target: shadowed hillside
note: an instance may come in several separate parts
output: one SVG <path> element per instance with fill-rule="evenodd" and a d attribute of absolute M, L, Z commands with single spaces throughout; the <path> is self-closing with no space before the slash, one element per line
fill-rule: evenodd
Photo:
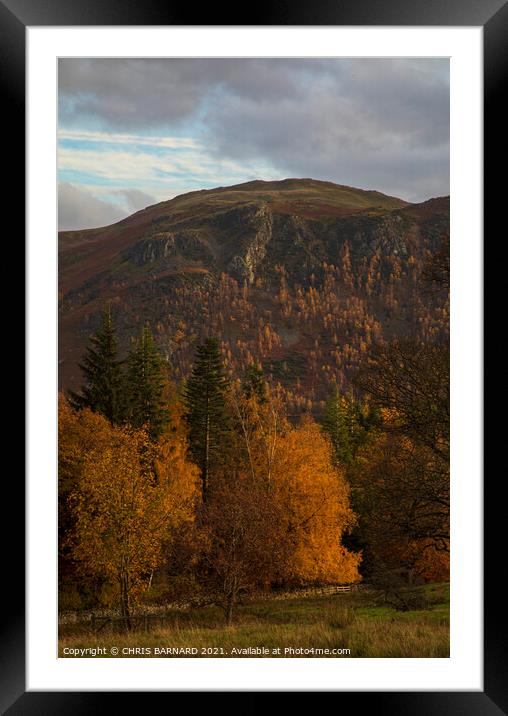
<path fill-rule="evenodd" d="M 449 231 L 449 199 L 439 198 L 415 205 L 374 191 L 366 191 L 309 179 L 289 179 L 278 182 L 255 181 L 231 187 L 192 192 L 147 208 L 111 226 L 83 231 L 59 233 L 60 320 L 60 387 L 77 387 L 82 379 L 77 365 L 90 334 L 97 328 L 104 302 L 110 301 L 123 343 L 148 319 L 177 380 L 188 375 L 195 348 L 203 336 L 211 333 L 221 337 L 227 367 L 235 374 L 253 360 L 259 360 L 273 383 L 280 383 L 295 411 L 319 408 L 334 382 L 344 387 L 360 358 L 373 345 L 399 336 L 427 340 L 446 341 L 448 329 L 448 299 L 422 290 L 422 271 L 431 254 L 439 250 Z"/>

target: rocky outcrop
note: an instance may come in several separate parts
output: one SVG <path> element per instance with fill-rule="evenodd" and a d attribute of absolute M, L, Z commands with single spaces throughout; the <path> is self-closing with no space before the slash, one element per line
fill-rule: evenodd
<path fill-rule="evenodd" d="M 162 263 L 169 266 L 172 261 L 178 258 L 209 263 L 213 261 L 214 256 L 207 243 L 195 231 L 176 233 L 170 232 L 159 232 L 142 239 L 123 253 L 123 258 L 139 266 L 144 266 L 150 264 Z"/>
<path fill-rule="evenodd" d="M 244 239 L 241 246 L 241 252 L 234 255 L 227 267 L 227 271 L 234 277 L 241 282 L 253 283 L 256 276 L 256 270 L 266 256 L 267 247 L 272 238 L 273 232 L 273 218 L 271 213 L 264 204 L 255 213 L 248 217 L 250 221 L 250 229 L 248 238 Z"/>
<path fill-rule="evenodd" d="M 123 258 L 139 266 L 143 266 L 164 259 L 176 256 L 175 236 L 170 232 L 160 232 L 143 239 L 123 253 Z"/>

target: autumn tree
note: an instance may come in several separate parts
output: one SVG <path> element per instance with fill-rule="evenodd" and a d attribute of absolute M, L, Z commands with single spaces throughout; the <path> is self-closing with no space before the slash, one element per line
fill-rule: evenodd
<path fill-rule="evenodd" d="M 353 582 L 359 579 L 358 568 L 361 555 L 350 551 L 344 546 L 344 539 L 356 523 L 356 519 L 350 504 L 349 488 L 343 470 L 336 465 L 331 442 L 309 415 L 304 416 L 300 425 L 292 426 L 286 418 L 283 402 L 277 394 L 269 391 L 267 402 L 261 403 L 253 396 L 248 398 L 241 392 L 231 391 L 229 398 L 237 427 L 233 454 L 235 468 L 242 466 L 251 483 L 266 492 L 278 504 L 280 525 L 284 539 L 289 541 L 290 549 L 284 578 L 294 583 L 321 582 Z"/>
<path fill-rule="evenodd" d="M 227 396 L 227 408 L 231 417 L 232 429 L 228 436 L 231 447 L 230 452 L 235 464 L 243 464 L 252 481 L 271 489 L 277 453 L 281 436 L 290 428 L 286 413 L 283 397 L 279 391 L 269 389 L 266 384 L 261 396 L 257 391 L 245 391 L 243 382 L 238 390 L 238 385 L 232 387 Z"/>
<path fill-rule="evenodd" d="M 201 503 L 201 482 L 198 468 L 189 458 L 188 428 L 184 414 L 184 408 L 179 398 L 176 386 L 168 383 L 163 394 L 167 405 L 167 422 L 155 448 L 155 459 L 153 467 L 156 480 L 170 483 L 172 488 L 169 498 L 171 505 L 171 528 L 164 539 L 164 561 L 163 568 L 168 581 L 167 587 L 172 596 L 181 596 L 185 590 L 187 597 L 194 586 L 192 570 L 197 552 L 201 547 L 199 527 L 196 521 L 196 515 Z"/>
<path fill-rule="evenodd" d="M 167 379 L 167 368 L 161 355 L 155 345 L 152 333 L 148 325 L 143 327 L 139 337 L 132 347 L 128 357 L 127 384 L 129 422 L 136 429 L 145 427 L 152 440 L 156 440 L 161 434 L 167 421 L 167 411 L 163 395 L 165 383 Z"/>
<path fill-rule="evenodd" d="M 88 408 L 103 415 L 113 424 L 120 424 L 125 416 L 125 389 L 122 371 L 122 362 L 119 358 L 116 331 L 109 304 L 104 309 L 101 325 L 97 332 L 90 337 L 90 342 L 80 367 L 85 379 L 85 383 L 82 388 L 80 394 L 70 391 L 69 395 L 72 406 L 77 409 Z"/>
<path fill-rule="evenodd" d="M 285 574 L 286 564 L 290 544 L 287 532 L 284 528 L 280 506 L 264 486 L 253 482 L 247 475 L 236 469 L 233 480 L 231 475 L 225 475 L 215 487 L 204 509 L 203 520 L 206 527 L 206 544 L 202 557 L 201 580 L 215 604 L 223 609 L 227 625 L 232 622 L 235 606 L 240 596 L 258 588 L 264 587 Z"/>
<path fill-rule="evenodd" d="M 208 338 L 197 349 L 192 373 L 184 388 L 184 400 L 187 410 L 186 416 L 189 427 L 190 450 L 193 458 L 201 471 L 203 499 L 207 499 L 209 492 L 211 475 L 221 462 L 225 449 L 225 437 L 228 427 L 228 418 L 225 401 L 228 385 L 218 340 L 214 338 Z"/>
<path fill-rule="evenodd" d="M 77 566 L 73 557 L 72 545 L 75 537 L 76 525 L 76 516 L 73 506 L 73 495 L 79 490 L 88 454 L 108 449 L 111 435 L 111 424 L 102 415 L 95 413 L 89 408 L 74 410 L 62 392 L 59 396 L 58 425 L 58 564 L 60 597 L 74 604 L 79 604 L 82 597 L 93 600 L 94 593 L 98 591 L 102 577 L 95 577 L 93 582 L 79 580 L 77 573 Z"/>
<path fill-rule="evenodd" d="M 397 433 L 379 432 L 376 440 L 368 448 L 360 451 L 356 465 L 350 473 L 360 516 L 360 529 L 365 540 L 366 567 L 369 578 L 382 572 L 394 574 L 410 582 L 417 578 L 447 579 L 449 563 L 449 503 L 450 495 L 448 474 L 443 470 L 440 458 L 429 448 Z"/>
<path fill-rule="evenodd" d="M 355 380 L 357 386 L 370 396 L 374 406 L 390 411 L 391 419 L 384 421 L 383 428 L 387 431 L 407 436 L 413 441 L 429 448 L 447 465 L 449 458 L 449 350 L 447 345 L 437 344 L 423 344 L 410 341 L 398 341 L 376 349 L 363 364 Z"/>
<path fill-rule="evenodd" d="M 71 545 L 73 559 L 79 564 L 83 577 L 96 576 L 104 578 L 113 589 L 123 615 L 129 628 L 133 605 L 149 583 L 150 575 L 163 561 L 163 545 L 169 531 L 184 519 L 189 519 L 196 473 L 187 463 L 176 438 L 165 443 L 162 451 L 158 451 L 144 429 L 136 431 L 126 427 L 110 427 L 108 445 L 99 450 L 94 449 L 86 453 L 81 480 L 72 497 L 76 525 Z M 152 462 L 159 462 L 157 478 L 146 472 L 143 457 L 149 449 L 154 451 Z"/>
<path fill-rule="evenodd" d="M 362 555 L 348 551 L 342 543 L 342 537 L 355 525 L 356 517 L 349 502 L 349 487 L 342 472 L 334 466 L 333 450 L 332 445 L 315 422 L 308 415 L 299 426 L 290 430 L 278 440 L 276 463 L 274 469 L 274 488 L 278 502 L 282 507 L 283 522 L 286 533 L 290 536 L 292 544 L 289 575 L 292 581 L 300 583 L 349 583 L 359 580 L 358 568 Z"/>
<path fill-rule="evenodd" d="M 448 292 L 450 287 L 450 238 L 449 233 L 445 233 L 440 237 L 437 249 L 433 252 L 429 252 L 424 263 L 422 270 L 422 278 L 436 291 L 444 291 Z"/>
<path fill-rule="evenodd" d="M 423 558 L 427 565 L 426 570 L 429 575 L 429 555 L 434 554 L 434 565 L 440 564 L 441 574 L 446 570 L 447 557 L 441 557 L 449 552 L 449 347 L 439 344 L 422 344 L 406 341 L 392 343 L 373 352 L 360 371 L 356 380 L 358 386 L 368 393 L 382 416 L 376 441 L 360 456 L 355 471 L 351 473 L 356 508 L 360 515 L 360 530 L 366 543 L 366 568 L 371 571 L 386 571 L 403 570 L 409 579 L 420 573 Z"/>

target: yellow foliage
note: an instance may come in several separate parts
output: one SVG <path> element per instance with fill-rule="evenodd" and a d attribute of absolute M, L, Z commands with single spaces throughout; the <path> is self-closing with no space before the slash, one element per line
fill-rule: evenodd
<path fill-rule="evenodd" d="M 169 513 L 169 526 L 176 528 L 182 524 L 194 521 L 196 510 L 196 503 L 201 497 L 200 475 L 198 467 L 187 458 L 188 445 L 187 433 L 182 414 L 182 407 L 180 403 L 174 402 L 169 406 L 170 416 L 169 426 L 161 437 L 156 447 L 155 468 L 157 479 L 161 485 L 167 487 L 167 505 Z"/>
<path fill-rule="evenodd" d="M 163 544 L 171 539 L 171 530 L 193 518 L 197 488 L 197 468 L 186 459 L 187 444 L 181 430 L 177 429 L 163 436 L 159 444 L 152 443 L 144 431 L 135 431 L 125 427 L 113 427 L 103 418 L 95 415 L 93 419 L 103 440 L 97 445 L 87 443 L 80 457 L 80 478 L 70 495 L 75 528 L 69 542 L 73 558 L 79 565 L 83 577 L 97 577 L 116 587 L 114 597 L 120 595 L 122 613 L 129 615 L 131 603 L 147 585 L 150 575 L 161 563 L 163 556 Z M 78 416 L 70 417 L 64 411 L 63 419 L 85 423 L 85 428 L 92 419 L 84 410 Z M 68 437 L 61 447 L 67 453 Z"/>
<path fill-rule="evenodd" d="M 287 529 L 292 536 L 294 547 L 291 570 L 293 579 L 300 582 L 343 583 L 355 582 L 360 579 L 358 571 L 361 555 L 349 552 L 341 543 L 342 536 L 355 524 L 356 519 L 349 502 L 349 488 L 342 473 L 333 467 L 331 446 L 316 423 L 308 418 L 303 424 L 279 437 L 276 461 L 273 472 L 277 499 L 283 503 Z"/>
<path fill-rule="evenodd" d="M 232 397 L 233 405 L 240 427 L 241 440 L 235 452 L 235 467 L 246 472 L 257 485 L 263 486 L 275 502 L 283 523 L 282 527 L 291 544 L 291 555 L 288 561 L 288 578 L 295 582 L 347 583 L 360 580 L 358 571 L 361 555 L 348 552 L 342 545 L 342 537 L 355 523 L 356 519 L 349 502 L 349 488 L 343 474 L 333 467 L 332 446 L 310 414 L 303 416 L 301 425 L 294 427 L 286 420 L 280 398 L 272 390 L 266 402 L 259 403 L 255 398 Z"/>

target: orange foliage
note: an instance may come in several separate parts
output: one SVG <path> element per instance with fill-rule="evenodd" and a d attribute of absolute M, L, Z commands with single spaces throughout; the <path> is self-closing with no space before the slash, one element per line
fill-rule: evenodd
<path fill-rule="evenodd" d="M 374 562 L 383 565 L 388 570 L 404 567 L 411 576 L 430 581 L 447 580 L 449 575 L 449 476 L 445 465 L 430 449 L 416 444 L 406 436 L 388 433 L 379 435 L 369 446 L 361 451 L 351 475 L 359 510 L 362 515 L 362 534 L 368 545 L 369 558 Z M 394 421 L 388 423 L 392 428 Z"/>
<path fill-rule="evenodd" d="M 201 490 L 200 475 L 198 467 L 188 459 L 188 448 L 187 427 L 183 419 L 183 409 L 181 403 L 177 402 L 173 394 L 168 409 L 170 418 L 166 429 L 155 448 L 155 471 L 159 485 L 167 487 L 167 495 L 168 523 L 170 527 L 176 528 L 185 523 L 194 522 L 196 504 L 201 497 Z"/>
<path fill-rule="evenodd" d="M 450 575 L 450 554 L 448 545 L 448 550 L 442 549 L 438 549 L 438 544 L 431 540 L 424 540 L 417 546 L 418 556 L 414 568 L 415 573 L 418 577 L 426 582 L 434 582 L 449 581 Z"/>
<path fill-rule="evenodd" d="M 178 429 L 164 436 L 159 445 L 154 445 L 143 430 L 135 431 L 125 427 L 112 427 L 105 418 L 83 411 L 75 416 L 64 407 L 61 420 L 69 423 L 74 444 L 82 447 L 82 452 L 79 456 L 80 475 L 73 488 L 70 498 L 74 527 L 67 544 L 83 578 L 100 578 L 113 588 L 113 598 L 120 598 L 121 613 L 128 618 L 133 603 L 146 586 L 150 575 L 162 562 L 162 545 L 171 535 L 171 531 L 193 518 L 195 497 L 197 493 L 197 468 L 186 460 L 186 443 Z M 70 441 L 68 434 L 61 445 L 62 460 L 73 459 L 68 447 Z M 101 439 L 98 444 L 89 441 L 89 422 L 94 424 Z M 149 464 L 157 466 L 155 475 L 147 470 Z M 83 440 L 79 440 L 79 428 L 84 425 Z"/>
<path fill-rule="evenodd" d="M 358 571 L 361 555 L 347 551 L 341 543 L 342 535 L 354 525 L 356 519 L 349 502 L 349 488 L 342 473 L 333 468 L 331 444 L 323 435 L 318 425 L 309 419 L 296 429 L 289 430 L 286 435 L 279 437 L 276 461 L 274 468 L 274 487 L 278 501 L 285 507 L 282 511 L 288 532 L 291 536 L 294 548 L 290 571 L 292 579 L 299 582 L 334 583 L 348 583 L 360 580 Z"/>

